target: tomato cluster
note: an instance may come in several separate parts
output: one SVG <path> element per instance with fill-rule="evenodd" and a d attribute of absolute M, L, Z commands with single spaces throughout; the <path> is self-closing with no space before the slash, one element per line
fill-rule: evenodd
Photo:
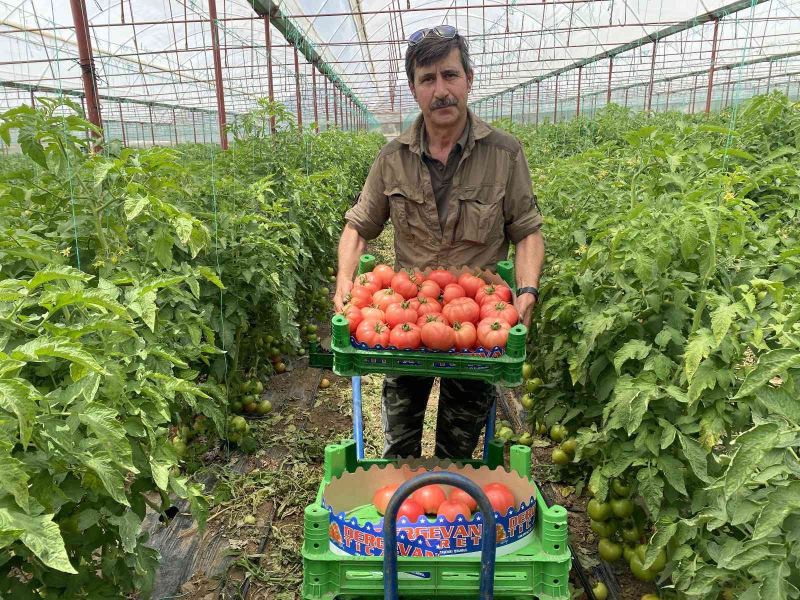
<path fill-rule="evenodd" d="M 379 264 L 372 271 L 358 276 L 347 299 L 343 314 L 348 320 L 351 334 L 359 342 L 371 347 L 393 347 L 405 350 L 416 350 L 422 348 L 441 351 L 471 351 L 477 349 L 505 348 L 510 328 L 519 322 L 519 315 L 512 302 L 512 289 L 506 285 L 489 283 L 475 274 L 465 273 L 458 276 L 444 269 L 433 270 L 426 276 L 417 270 L 403 270 L 396 272 L 389 265 Z"/>
<path fill-rule="evenodd" d="M 400 506 L 397 515 L 398 519 L 405 516 L 412 524 L 424 515 L 442 517 L 451 522 L 456 521 L 459 516 L 463 517 L 468 520 L 472 518 L 472 514 L 477 508 L 477 501 L 466 492 L 458 488 L 452 488 L 448 496 L 442 487 L 434 484 L 423 487 L 412 493 Z M 518 507 L 515 497 L 509 488 L 500 482 L 494 482 L 486 485 L 482 488 L 494 510 L 502 515 L 506 515 L 509 509 Z M 377 490 L 373 497 L 373 503 L 380 515 L 384 514 L 391 498 L 400 484 L 390 484 Z"/>

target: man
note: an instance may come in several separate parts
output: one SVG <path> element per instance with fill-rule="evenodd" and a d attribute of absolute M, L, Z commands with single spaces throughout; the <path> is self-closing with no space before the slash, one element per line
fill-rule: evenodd
<path fill-rule="evenodd" d="M 474 267 L 494 270 L 498 261 L 506 259 L 510 242 L 515 244 L 515 266 L 518 294 L 515 305 L 527 326 L 538 295 L 538 284 L 544 256 L 541 217 L 532 191 L 528 166 L 519 141 L 483 122 L 466 107 L 474 75 L 465 41 L 453 27 L 446 25 L 419 31 L 410 36 L 405 62 L 409 87 L 422 113 L 411 128 L 383 148 L 372 167 L 356 204 L 347 212 L 338 252 L 339 265 L 334 305 L 340 311 L 351 288 L 360 255 L 366 251 L 366 242 L 378 236 L 388 218 L 394 223 L 396 267 Z M 436 433 L 436 456 L 442 458 L 471 457 L 496 393 L 494 386 L 479 381 L 442 378 Z M 382 420 L 385 436 L 384 457 L 420 456 L 423 418 L 433 379 L 408 376 L 387 376 L 383 387 Z"/>

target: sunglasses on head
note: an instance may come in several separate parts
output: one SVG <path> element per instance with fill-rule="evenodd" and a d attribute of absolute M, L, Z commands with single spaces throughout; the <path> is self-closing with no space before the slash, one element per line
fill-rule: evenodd
<path fill-rule="evenodd" d="M 455 27 L 448 25 L 441 25 L 431 28 L 425 28 L 417 31 L 411 34 L 408 39 L 408 45 L 413 46 L 419 43 L 432 32 L 442 38 L 448 39 L 452 39 L 458 35 L 458 31 Z"/>

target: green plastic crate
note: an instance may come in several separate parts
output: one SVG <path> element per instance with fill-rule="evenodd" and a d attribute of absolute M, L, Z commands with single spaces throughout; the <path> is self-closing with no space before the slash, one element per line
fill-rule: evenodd
<path fill-rule="evenodd" d="M 335 315 L 331 322 L 331 338 L 332 370 L 339 376 L 353 376 L 374 373 L 388 373 L 401 375 L 434 376 L 463 379 L 475 379 L 511 387 L 522 385 L 522 368 L 525 358 L 527 328 L 520 324 L 511 328 L 505 352 L 500 356 L 491 358 L 452 352 L 421 352 L 390 350 L 364 350 L 352 346 L 348 322 L 342 315 Z M 498 274 L 514 289 L 514 270 L 511 261 L 501 261 L 498 265 Z M 359 274 L 374 269 L 375 258 L 370 255 L 362 255 L 359 266 Z M 320 359 L 317 364 L 323 364 Z"/>
<path fill-rule="evenodd" d="M 384 597 L 383 557 L 362 557 L 344 556 L 330 552 L 328 535 L 329 513 L 321 504 L 326 485 L 335 477 L 357 468 L 396 462 L 390 459 L 357 460 L 354 440 L 348 440 L 340 444 L 329 445 L 326 449 L 324 477 L 315 502 L 305 509 L 303 555 L 304 563 L 303 600 L 355 600 L 380 599 Z M 537 493 L 537 519 L 535 531 L 528 536 L 528 545 L 514 553 L 496 557 L 494 598 L 506 600 L 569 600 L 569 573 L 571 566 L 571 556 L 567 543 L 567 511 L 558 504 L 547 508 L 541 494 Z M 418 600 L 440 598 L 467 600 L 478 597 L 480 573 L 480 557 L 398 557 L 400 598 Z M 531 452 L 529 447 L 515 445 L 510 449 L 510 467 L 522 476 L 531 479 Z M 503 443 L 492 442 L 486 463 L 479 461 L 461 461 L 466 464 L 485 465 L 495 468 L 503 464 Z"/>

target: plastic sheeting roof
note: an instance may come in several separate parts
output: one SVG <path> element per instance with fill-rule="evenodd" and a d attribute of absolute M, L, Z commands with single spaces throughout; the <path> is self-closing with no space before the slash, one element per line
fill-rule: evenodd
<path fill-rule="evenodd" d="M 403 60 L 408 35 L 418 29 L 444 23 L 455 25 L 468 40 L 477 76 L 470 100 L 485 107 L 504 91 L 646 36 L 656 37 L 659 31 L 729 5 L 733 1 L 569 0 L 282 0 L 273 4 L 298 28 L 357 99 L 373 113 L 400 112 L 405 115 L 417 109 L 406 85 Z M 208 0 L 85 0 L 100 94 L 120 101 L 104 100 L 104 114 L 134 121 L 152 119 L 153 109 L 166 121 L 173 106 L 182 122 L 197 118 L 183 108 L 217 111 Z M 60 0 L 0 0 L 0 109 L 29 101 L 31 85 L 39 95 L 50 89 L 83 91 L 70 3 Z M 794 86 L 800 78 L 800 0 L 749 0 L 741 10 L 721 16 L 717 34 L 717 102 L 732 77 L 742 95 L 765 90 L 767 86 Z M 714 25 L 712 21 L 659 40 L 654 46 L 650 41 L 615 57 L 611 74 L 612 100 L 643 103 L 652 73 L 657 104 L 671 94 L 674 103 L 688 104 L 690 94 L 703 96 L 712 54 Z M 217 0 L 226 112 L 243 113 L 267 96 L 268 60 L 264 20 L 247 0 Z M 609 77 L 608 58 L 560 74 L 557 97 L 576 100 L 579 88 L 584 102 L 605 102 Z M 276 98 L 296 111 L 294 49 L 272 24 L 272 58 Z M 301 55 L 299 63 L 302 108 L 305 122 L 312 121 L 314 91 L 310 63 Z M 333 120 L 331 92 L 326 120 L 324 78 L 316 74 L 316 90 L 319 121 Z M 533 101 L 531 86 L 513 96 L 505 94 L 503 111 Z M 556 101 L 556 81 L 549 77 L 538 86 L 542 104 Z"/>

